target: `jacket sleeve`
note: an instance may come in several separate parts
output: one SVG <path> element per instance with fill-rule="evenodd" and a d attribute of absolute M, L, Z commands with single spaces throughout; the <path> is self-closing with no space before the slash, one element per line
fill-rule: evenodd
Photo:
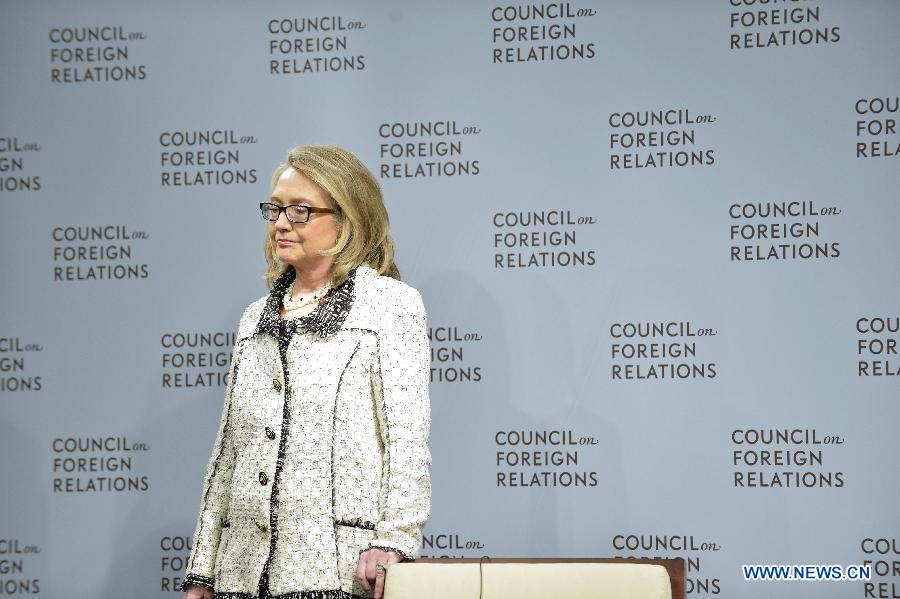
<path fill-rule="evenodd" d="M 384 449 L 379 501 L 381 518 L 376 524 L 376 537 L 369 546 L 393 550 L 405 558 L 415 558 L 421 546 L 422 529 L 430 513 L 431 484 L 429 470 L 431 459 L 428 444 L 430 421 L 429 387 L 430 359 L 426 327 L 426 315 L 421 296 L 412 288 L 404 287 L 402 296 L 387 313 L 385 324 L 379 335 L 378 363 L 374 378 L 374 389 L 380 434 Z"/>
<path fill-rule="evenodd" d="M 222 414 L 212 453 L 208 463 L 204 482 L 200 509 L 193 538 L 192 548 L 187 564 L 185 576 L 182 585 L 182 592 L 191 584 L 214 588 L 214 568 L 223 522 L 228 510 L 231 484 L 236 458 L 232 437 L 231 403 L 233 386 L 236 376 L 239 351 L 236 345 L 232 355 Z"/>

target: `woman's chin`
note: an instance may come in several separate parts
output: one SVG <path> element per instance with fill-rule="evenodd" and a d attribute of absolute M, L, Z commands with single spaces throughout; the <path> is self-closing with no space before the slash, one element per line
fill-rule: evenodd
<path fill-rule="evenodd" d="M 293 245 L 291 246 L 283 247 L 277 246 L 276 255 L 280 261 L 293 264 L 294 263 L 302 260 L 302 256 Z"/>

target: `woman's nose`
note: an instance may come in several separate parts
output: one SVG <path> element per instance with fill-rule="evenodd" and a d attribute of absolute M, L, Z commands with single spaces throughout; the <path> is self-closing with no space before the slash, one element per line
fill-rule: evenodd
<path fill-rule="evenodd" d="M 293 225 L 288 219 L 284 210 L 282 210 L 279 214 L 278 218 L 275 222 L 275 226 L 280 229 L 287 230 L 291 229 Z"/>

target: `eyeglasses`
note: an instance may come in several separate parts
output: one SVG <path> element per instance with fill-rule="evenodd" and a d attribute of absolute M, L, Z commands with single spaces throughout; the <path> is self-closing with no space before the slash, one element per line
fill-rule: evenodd
<path fill-rule="evenodd" d="M 260 203 L 259 206 L 264 219 L 270 221 L 277 221 L 282 211 L 284 211 L 288 220 L 292 223 L 306 223 L 309 219 L 311 213 L 335 213 L 335 209 L 325 208 L 311 207 L 303 205 L 295 205 L 281 206 L 271 203 Z"/>

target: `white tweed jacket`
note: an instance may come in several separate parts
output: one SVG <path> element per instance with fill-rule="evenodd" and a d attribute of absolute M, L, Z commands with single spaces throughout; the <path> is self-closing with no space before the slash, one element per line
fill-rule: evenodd
<path fill-rule="evenodd" d="M 428 391 L 430 362 L 424 306 L 418 291 L 396 280 L 381 276 L 367 266 L 361 266 L 309 316 L 286 323 L 279 318 L 281 296 L 294 277 L 292 270 L 275 282 L 271 293 L 248 306 L 241 318 L 232 357 L 222 416 L 203 486 L 201 506 L 183 585 L 198 584 L 214 588 L 217 598 L 255 598 L 264 575 L 271 595 L 293 599 L 342 597 L 366 594 L 354 579 L 359 552 L 371 546 L 394 549 L 406 557 L 416 557 L 421 545 L 421 531 L 430 511 L 430 455 L 427 444 L 430 422 Z"/>

